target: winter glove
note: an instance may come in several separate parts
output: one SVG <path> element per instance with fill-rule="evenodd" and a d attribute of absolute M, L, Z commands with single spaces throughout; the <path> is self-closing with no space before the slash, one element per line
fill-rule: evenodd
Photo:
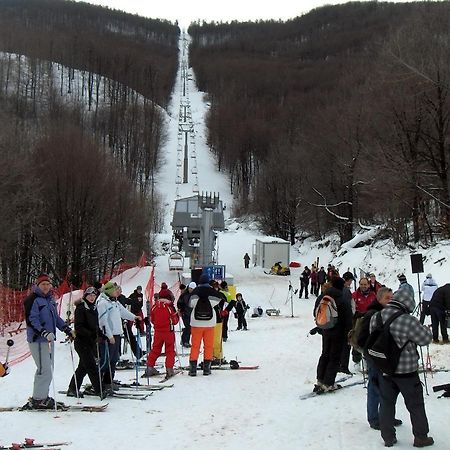
<path fill-rule="evenodd" d="M 48 342 L 52 342 L 56 340 L 55 335 L 55 334 L 44 329 L 41 333 L 41 336 L 45 338 Z"/>
<path fill-rule="evenodd" d="M 144 324 L 147 326 L 149 326 L 150 322 L 149 323 L 149 319 L 146 315 L 146 317 L 144 317 Z"/>
<path fill-rule="evenodd" d="M 220 317 L 223 318 L 228 317 L 229 313 L 227 310 L 223 310 L 221 311 L 220 312 Z"/>
<path fill-rule="evenodd" d="M 65 327 L 63 330 L 63 331 L 72 342 L 75 338 L 75 331 L 73 330 L 69 327 Z"/>

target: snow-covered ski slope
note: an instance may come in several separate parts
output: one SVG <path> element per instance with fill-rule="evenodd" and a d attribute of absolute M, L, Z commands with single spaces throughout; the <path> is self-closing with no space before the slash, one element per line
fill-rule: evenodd
<path fill-rule="evenodd" d="M 219 263 L 226 264 L 228 272 L 234 275 L 237 288 L 251 307 L 276 308 L 282 310 L 279 317 L 247 318 L 249 331 L 236 331 L 237 321 L 231 316 L 229 339 L 224 345 L 224 355 L 228 360 L 237 359 L 246 365 L 258 364 L 260 368 L 254 371 L 214 371 L 212 376 L 191 378 L 184 372 L 173 379 L 174 387 L 157 392 L 145 401 L 109 399 L 108 411 L 98 414 L 64 412 L 54 419 L 54 413 L 15 412 L 1 413 L 0 445 L 20 441 L 25 437 L 34 437 L 38 441 L 72 441 L 71 449 L 121 450 L 125 447 L 168 449 L 240 449 L 279 450 L 290 449 L 337 450 L 382 449 L 383 445 L 379 432 L 369 428 L 366 419 L 366 390 L 360 385 L 327 395 L 300 401 L 299 396 L 312 390 L 321 344 L 319 336 L 307 336 L 313 325 L 312 317 L 313 295 L 307 300 L 293 297 L 293 319 L 291 313 L 289 280 L 296 289 L 301 269 L 294 269 L 289 278 L 265 275 L 261 267 L 243 268 L 243 254 L 251 251 L 258 232 L 254 227 L 230 221 L 228 229 L 219 235 Z M 336 256 L 332 245 L 322 247 L 307 241 L 298 249 L 292 249 L 291 259 L 309 265 L 319 256 L 321 265 L 334 261 L 341 270 L 359 267 L 377 272 L 382 282 L 396 289 L 396 274 L 403 270 L 416 288 L 416 280 L 409 271 L 409 252 L 399 253 L 388 243 L 354 249 L 350 247 Z M 226 204 L 231 205 L 227 180 L 215 171 L 215 166 L 206 146 L 203 118 L 207 110 L 202 94 L 196 90 L 194 82 L 189 80 L 189 95 L 195 128 L 199 190 L 219 191 Z M 178 117 L 181 90 L 179 84 L 174 91 L 166 153 L 166 163 L 161 171 L 158 186 L 164 194 L 167 205 L 167 234 L 174 200 L 178 193 L 181 197 L 191 195 L 193 187 L 176 185 Z M 430 386 L 450 382 L 450 373 L 441 372 L 427 378 L 430 394 L 425 398 L 431 434 L 436 440 L 435 449 L 448 449 L 448 399 L 437 399 Z M 30 358 L 22 363 L 13 367 L 10 375 L 0 379 L 0 406 L 22 405 L 31 393 L 35 366 Z M 70 346 L 57 343 L 55 363 L 55 391 L 66 389 L 72 373 Z M 434 263 L 449 254 L 448 242 L 426 252 L 425 272 L 431 272 L 440 285 L 448 281 L 447 263 Z M 139 284 L 145 286 L 150 274 L 150 267 L 131 269 L 116 279 L 127 295 Z M 399 398 L 397 416 L 405 422 L 397 431 L 399 450 L 412 448 L 411 426 L 403 401 Z M 168 270 L 167 255 L 156 257 L 156 283 L 166 282 L 171 286 L 177 281 L 177 274 Z M 431 344 L 430 351 L 432 365 L 450 367 L 450 347 Z M 116 379 L 127 381 L 135 375 L 132 371 L 117 372 Z M 187 365 L 189 355 L 181 353 L 177 332 L 177 347 L 181 364 Z M 73 405 L 77 401 L 58 394 L 57 399 Z M 100 404 L 99 400 L 88 398 L 83 403 Z M 362 378 L 358 373 L 350 382 Z"/>

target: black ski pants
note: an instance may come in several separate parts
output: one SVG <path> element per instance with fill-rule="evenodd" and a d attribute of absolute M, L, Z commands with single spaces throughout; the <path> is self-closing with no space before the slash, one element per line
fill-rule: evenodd
<path fill-rule="evenodd" d="M 317 367 L 317 380 L 328 386 L 334 385 L 341 358 L 343 346 L 345 342 L 345 333 L 340 330 L 333 330 L 323 330 L 322 335 L 322 353 L 319 359 Z"/>
<path fill-rule="evenodd" d="M 188 344 L 190 343 L 191 329 L 190 322 L 191 314 L 189 313 L 183 313 L 182 315 L 183 325 L 184 323 L 184 328 L 181 335 L 181 341 L 182 345 L 184 344 Z"/>
<path fill-rule="evenodd" d="M 429 431 L 429 426 L 425 410 L 422 385 L 417 372 L 401 376 L 383 376 L 379 377 L 379 387 L 380 401 L 379 416 L 381 435 L 384 441 L 391 441 L 396 435 L 394 424 L 396 400 L 400 392 L 404 399 L 405 405 L 409 413 L 412 426 L 413 435 L 416 437 L 426 437 Z"/>
<path fill-rule="evenodd" d="M 79 392 L 85 377 L 87 374 L 95 392 L 100 392 L 100 384 L 98 368 L 96 361 L 97 348 L 93 345 L 89 345 L 76 339 L 74 345 L 76 351 L 79 357 L 79 364 L 70 382 L 68 390 L 75 392 L 77 388 Z"/>
<path fill-rule="evenodd" d="M 228 320 L 229 318 L 230 317 L 226 316 L 222 318 L 222 339 L 227 340 L 228 338 Z"/>
<path fill-rule="evenodd" d="M 441 329 L 442 338 L 445 340 L 448 340 L 447 323 L 446 315 L 445 310 L 431 306 L 430 307 L 430 312 L 431 316 L 432 328 L 433 340 L 439 340 L 439 325 Z"/>
<path fill-rule="evenodd" d="M 238 328 L 236 329 L 241 330 L 242 328 L 247 329 L 247 322 L 245 318 L 245 313 L 241 311 L 239 312 L 237 312 Z"/>
<path fill-rule="evenodd" d="M 142 356 L 142 352 L 140 349 L 138 356 L 138 348 L 136 338 L 132 330 L 133 323 L 129 321 L 125 321 L 123 325 L 123 331 L 125 339 L 126 339 L 130 346 L 132 352 L 136 358 L 140 358 Z"/>
<path fill-rule="evenodd" d="M 305 293 L 305 299 L 307 299 L 309 294 L 308 290 L 309 286 L 309 283 L 302 280 L 301 281 L 301 285 L 299 294 L 299 298 L 301 298 L 303 294 L 304 291 Z"/>

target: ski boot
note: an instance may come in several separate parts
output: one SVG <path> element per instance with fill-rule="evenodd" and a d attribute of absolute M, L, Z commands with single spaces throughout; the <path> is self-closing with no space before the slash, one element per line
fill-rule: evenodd
<path fill-rule="evenodd" d="M 168 379 L 174 376 L 175 376 L 175 372 L 173 368 L 167 368 L 166 370 L 166 374 L 165 379 Z"/>
<path fill-rule="evenodd" d="M 206 376 L 211 374 L 211 360 L 204 360 L 203 365 L 203 375 Z"/>
<path fill-rule="evenodd" d="M 84 396 L 82 392 L 80 391 L 78 391 L 78 395 L 77 396 L 77 391 L 73 389 L 69 388 L 66 393 L 67 398 L 68 397 L 72 397 L 83 398 Z"/>
<path fill-rule="evenodd" d="M 155 367 L 148 366 L 144 372 L 144 374 L 140 377 L 142 378 L 146 378 L 161 374 L 160 373 L 157 369 L 153 368 Z"/>
<path fill-rule="evenodd" d="M 196 376 L 197 374 L 197 360 L 193 361 L 189 361 L 190 366 L 189 369 L 188 375 L 191 376 Z"/>

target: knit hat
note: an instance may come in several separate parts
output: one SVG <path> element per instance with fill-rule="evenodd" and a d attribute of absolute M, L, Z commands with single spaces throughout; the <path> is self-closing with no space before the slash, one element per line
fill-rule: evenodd
<path fill-rule="evenodd" d="M 115 291 L 116 291 L 117 287 L 116 283 L 109 281 L 103 287 L 103 291 L 107 296 L 111 297 Z"/>
<path fill-rule="evenodd" d="M 190 282 L 188 286 L 188 288 L 193 289 L 195 289 L 197 286 L 198 285 L 194 282 Z"/>
<path fill-rule="evenodd" d="M 209 280 L 209 278 L 208 274 L 204 273 L 203 272 L 199 279 L 199 285 L 204 284 L 208 284 Z"/>
<path fill-rule="evenodd" d="M 164 282 L 162 282 L 161 285 L 161 290 L 165 290 L 169 288 L 168 287 L 166 283 Z"/>
<path fill-rule="evenodd" d="M 223 290 L 224 289 L 228 287 L 228 283 L 226 281 L 222 281 L 220 284 L 220 286 Z"/>
<path fill-rule="evenodd" d="M 403 283 L 407 281 L 407 279 L 405 275 L 403 274 L 399 274 L 401 275 L 397 275 L 399 276 L 397 277 L 400 283 Z"/>
<path fill-rule="evenodd" d="M 142 290 L 142 286 L 138 285 L 136 288 L 136 290 Z"/>
<path fill-rule="evenodd" d="M 179 288 L 181 291 L 186 289 L 186 285 L 182 283 L 179 285 Z"/>
<path fill-rule="evenodd" d="M 46 274 L 43 274 L 39 275 L 36 281 L 36 285 L 39 286 L 40 283 L 45 282 L 50 282 L 51 284 L 51 281 L 48 275 Z"/>
<path fill-rule="evenodd" d="M 414 310 L 415 306 L 415 302 L 413 297 L 408 289 L 403 288 L 396 291 L 393 296 L 392 300 L 388 304 L 389 307 L 396 307 L 394 306 L 400 307 L 411 314 Z"/>
<path fill-rule="evenodd" d="M 337 277 L 336 277 L 332 279 L 332 286 L 337 289 L 339 290 L 343 290 L 345 282 L 343 278 Z"/>

